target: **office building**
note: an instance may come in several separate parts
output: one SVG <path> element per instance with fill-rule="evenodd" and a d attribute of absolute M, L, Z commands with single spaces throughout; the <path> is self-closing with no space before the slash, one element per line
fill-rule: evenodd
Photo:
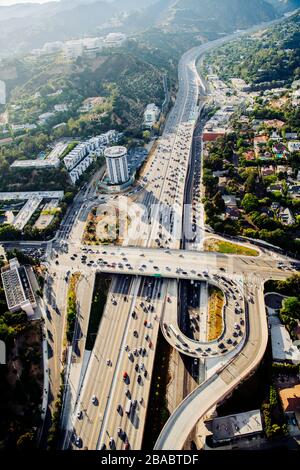
<path fill-rule="evenodd" d="M 21 310 L 25 311 L 28 317 L 32 317 L 34 314 L 34 310 L 37 305 L 26 267 L 20 265 L 17 259 L 15 258 L 10 260 L 9 265 L 1 269 L 1 277 L 8 307 L 11 312 L 16 312 Z"/>
<path fill-rule="evenodd" d="M 104 153 L 106 160 L 108 172 L 109 177 L 111 184 L 123 184 L 129 180 L 128 164 L 127 157 L 127 148 L 120 146 L 110 147 L 106 149 Z"/>

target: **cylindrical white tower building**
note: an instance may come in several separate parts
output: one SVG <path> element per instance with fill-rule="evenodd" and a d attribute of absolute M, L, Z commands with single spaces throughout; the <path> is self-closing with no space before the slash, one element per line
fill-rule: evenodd
<path fill-rule="evenodd" d="M 106 161 L 109 177 L 111 184 L 122 184 L 128 181 L 129 177 L 127 157 L 127 151 L 126 147 L 120 146 L 113 146 L 115 147 L 110 147 L 106 149 L 104 153 Z"/>

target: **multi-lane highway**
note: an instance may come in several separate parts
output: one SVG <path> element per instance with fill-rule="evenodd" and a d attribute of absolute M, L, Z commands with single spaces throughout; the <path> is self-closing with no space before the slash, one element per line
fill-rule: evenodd
<path fill-rule="evenodd" d="M 82 417 L 85 429 L 81 429 L 80 419 L 76 418 L 73 426 L 75 443 L 79 447 L 98 448 L 103 445 L 121 448 L 129 445 L 133 448 L 140 448 L 142 439 L 147 406 L 159 324 L 168 282 L 158 279 L 154 282 L 160 285 L 160 297 L 155 300 L 150 295 L 151 307 L 157 311 L 157 320 L 151 322 L 150 332 L 145 335 L 145 320 L 136 321 L 132 316 L 132 305 L 127 305 L 126 299 L 136 299 L 136 290 L 142 292 L 145 283 L 139 277 L 133 284 L 125 278 L 124 289 L 127 294 L 122 296 L 120 300 L 123 307 L 117 314 L 120 318 L 116 327 L 109 321 L 109 330 L 113 341 L 106 353 L 112 355 L 111 347 L 121 351 L 117 358 L 110 377 L 107 381 L 109 392 L 106 399 L 99 402 L 96 412 L 97 418 L 93 419 Z M 185 180 L 189 162 L 194 127 L 197 117 L 196 108 L 198 101 L 199 90 L 197 84 L 198 78 L 194 64 L 195 58 L 188 55 L 181 62 L 179 67 L 180 87 L 177 100 L 167 122 L 164 134 L 153 157 L 146 166 L 143 178 L 145 189 L 138 201 L 145 207 L 153 209 L 149 216 L 142 212 L 134 215 L 133 231 L 129 235 L 126 244 L 142 246 L 161 246 L 179 248 L 182 224 L 182 209 L 184 198 Z M 130 328 L 119 327 L 127 319 L 127 324 L 136 323 L 135 335 L 145 343 L 152 344 L 147 365 L 143 363 L 147 369 L 141 373 L 140 365 L 132 367 L 130 379 L 139 390 L 143 385 L 144 390 L 143 403 L 134 407 L 135 421 L 138 417 L 138 428 L 134 421 L 125 433 L 118 437 L 114 424 L 116 420 L 116 398 L 121 394 L 119 398 L 121 408 L 125 410 L 129 399 L 124 394 L 121 374 L 124 358 L 129 361 L 128 354 L 122 350 L 125 341 L 129 345 L 132 341 Z M 87 371 L 79 399 L 86 406 L 91 402 L 90 388 L 95 376 L 104 377 L 103 365 L 94 363 L 92 358 L 89 365 L 90 375 Z M 102 321 L 94 350 L 102 345 L 105 332 L 105 321 Z M 127 418 L 124 412 L 118 419 L 121 429 L 126 428 Z M 98 440 L 94 439 L 98 429 Z M 58 262 L 63 264 L 62 255 Z M 79 412 L 74 409 L 74 417 Z M 84 438 L 80 435 L 84 432 Z"/>
<path fill-rule="evenodd" d="M 113 278 L 106 305 L 92 353 L 69 412 L 62 447 L 82 449 L 141 449 L 158 333 L 160 325 L 167 340 L 182 353 L 210 361 L 219 357 L 222 371 L 218 370 L 182 403 L 169 420 L 158 441 L 157 448 L 181 448 L 193 425 L 207 412 L 206 397 L 214 397 L 215 402 L 207 401 L 208 406 L 212 406 L 230 391 L 261 359 L 265 346 L 265 313 L 263 308 L 261 286 L 266 278 L 285 279 L 292 270 L 289 262 L 285 271 L 278 267 L 275 257 L 262 255 L 256 258 L 249 258 L 197 252 L 204 234 L 203 207 L 199 204 L 200 160 L 196 161 L 200 147 L 193 155 L 191 151 L 198 115 L 203 105 L 202 92 L 203 85 L 196 69 L 196 60 L 209 50 L 237 36 L 233 35 L 191 50 L 182 57 L 179 66 L 179 90 L 176 102 L 167 120 L 163 135 L 159 140 L 156 150 L 146 164 L 142 173 L 138 191 L 128 198 L 131 223 L 122 247 L 85 247 L 81 245 L 79 224 L 74 230 L 74 222 L 80 213 L 83 221 L 83 198 L 78 198 L 67 216 L 59 237 L 64 240 L 71 234 L 67 252 L 59 249 L 52 262 L 58 281 L 53 286 L 66 301 L 65 273 L 79 271 L 85 275 L 103 272 L 122 275 Z M 176 282 L 181 279 L 204 281 L 220 286 L 224 293 L 223 334 L 213 343 L 191 340 L 180 331 L 177 315 L 178 294 Z M 189 237 L 185 246 L 189 251 L 179 250 L 184 239 L 182 231 L 187 226 L 189 233 L 200 235 L 196 245 Z M 193 214 L 183 225 L 183 206 L 187 201 L 195 205 Z M 194 191 L 190 191 L 186 184 L 190 169 L 195 167 L 198 175 L 193 181 Z M 64 325 L 62 321 L 56 341 L 62 340 Z M 133 195 L 135 205 L 130 205 Z"/>

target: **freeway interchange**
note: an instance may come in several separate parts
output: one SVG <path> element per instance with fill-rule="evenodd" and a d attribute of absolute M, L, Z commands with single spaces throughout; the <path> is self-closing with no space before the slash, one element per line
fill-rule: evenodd
<path fill-rule="evenodd" d="M 133 210 L 131 217 L 134 221 L 123 241 L 123 246 L 90 247 L 82 245 L 79 218 L 88 211 L 81 211 L 84 200 L 77 199 L 58 238 L 65 243 L 55 243 L 49 260 L 47 286 L 46 307 L 50 313 L 45 322 L 53 353 L 49 361 L 51 394 L 57 396 L 64 330 L 66 326 L 65 316 L 68 278 L 68 274 L 80 272 L 77 300 L 77 314 L 75 334 L 67 359 L 66 388 L 63 405 L 61 423 L 64 432 L 61 447 L 65 449 L 99 449 L 136 450 L 141 448 L 150 395 L 151 383 L 159 328 L 171 346 L 184 355 L 203 360 L 206 365 L 206 372 L 202 382 L 179 406 L 171 416 L 157 441 L 156 449 L 181 449 L 196 423 L 258 365 L 266 348 L 267 330 L 263 291 L 264 282 L 268 279 L 286 279 L 294 269 L 288 260 L 286 271 L 280 268 L 274 255 L 265 252 L 254 258 L 197 251 L 205 234 L 203 212 L 184 217 L 184 204 L 186 200 L 188 172 L 196 152 L 192 152 L 196 124 L 205 100 L 200 91 L 205 88 L 196 70 L 196 60 L 209 50 L 235 37 L 234 35 L 193 49 L 183 56 L 179 65 L 179 89 L 176 102 L 168 117 L 163 135 L 159 140 L 156 150 L 144 167 L 140 177 L 139 190 L 128 197 L 129 209 Z M 185 279 L 218 286 L 224 294 L 223 333 L 212 342 L 188 338 L 181 330 L 178 315 L 178 283 Z M 85 348 L 95 276 L 97 272 L 108 273 L 112 278 L 103 315 L 92 351 L 88 353 Z M 186 224 L 190 233 L 198 233 L 200 244 L 189 243 L 182 245 L 182 231 Z M 193 203 L 200 204 L 200 193 L 191 191 L 191 197 Z M 96 204 L 99 200 L 88 203 L 87 208 Z M 143 211 L 143 207 L 152 208 L 150 213 Z"/>

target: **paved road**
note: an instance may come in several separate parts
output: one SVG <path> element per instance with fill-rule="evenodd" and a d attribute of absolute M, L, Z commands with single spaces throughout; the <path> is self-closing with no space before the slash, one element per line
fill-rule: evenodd
<path fill-rule="evenodd" d="M 189 434 L 198 421 L 202 418 L 215 406 L 219 403 L 244 379 L 258 366 L 265 352 L 268 339 L 268 331 L 265 310 L 262 284 L 258 281 L 254 287 L 255 292 L 254 299 L 254 303 L 248 303 L 249 313 L 248 337 L 244 347 L 240 354 L 236 355 L 225 367 L 223 366 L 212 376 L 190 394 L 178 407 L 167 422 L 160 435 L 155 445 L 155 449 L 160 450 L 181 450 Z"/>
<path fill-rule="evenodd" d="M 168 253 L 157 248 L 172 249 L 180 247 L 182 224 L 182 211 L 185 193 L 185 184 L 190 158 L 190 152 L 198 110 L 199 85 L 201 81 L 196 70 L 196 57 L 237 36 L 233 35 L 194 49 L 185 54 L 179 64 L 179 92 L 175 106 L 169 117 L 164 134 L 160 140 L 157 150 L 149 161 L 142 178 L 144 191 L 138 194 L 135 201 L 153 209 L 150 217 L 142 211 L 133 215 L 134 223 L 125 244 L 140 246 L 145 248 L 108 248 L 98 253 L 87 253 L 87 262 L 81 263 L 82 247 L 74 243 L 69 246 L 69 255 L 62 253 L 55 268 L 58 272 L 64 272 L 66 268 L 84 271 L 97 271 L 126 274 L 115 282 L 118 290 L 114 295 L 115 283 L 112 287 L 80 395 L 78 408 L 74 409 L 73 420 L 74 434 L 79 437 L 77 448 L 99 449 L 104 443 L 107 448 L 111 437 L 111 448 L 140 448 L 148 402 L 151 377 L 158 330 L 158 321 L 162 315 L 168 293 L 174 286 L 174 282 L 155 278 L 153 290 L 146 304 L 147 315 L 153 306 L 157 318 L 152 320 L 151 334 L 146 338 L 142 311 L 137 311 L 137 319 L 132 317 L 132 308 L 142 308 L 140 300 L 145 303 L 147 280 L 140 277 L 157 275 L 171 279 L 206 279 L 204 270 L 209 271 L 209 276 L 221 275 L 223 269 L 228 276 L 247 276 L 247 285 L 255 282 L 256 272 L 261 275 L 260 280 L 270 277 L 287 278 L 288 272 L 274 268 L 274 259 L 257 258 L 253 260 L 240 257 L 229 257 L 195 253 L 186 255 L 177 251 Z M 131 363 L 124 345 L 132 348 L 139 345 L 140 338 L 148 343 L 149 351 L 143 360 L 148 374 L 147 378 L 135 364 Z M 138 403 L 133 415 L 128 418 L 124 410 L 129 399 L 125 396 L 122 375 L 125 367 L 132 387 L 131 394 Z M 75 203 L 61 235 L 66 237 L 74 222 L 77 208 Z M 82 411 L 83 417 L 77 418 L 77 411 Z M 159 286 L 160 298 L 154 293 Z M 138 276 L 131 278 L 125 279 L 127 274 Z M 119 403 L 123 412 L 116 410 Z M 189 413 L 183 413 L 186 422 Z M 122 438 L 117 436 L 119 426 Z M 71 253 L 78 255 L 70 260 Z M 237 360 L 243 360 L 241 353 Z M 100 359 L 96 352 L 103 354 Z M 142 383 L 137 382 L 140 375 Z M 90 402 L 95 394 L 94 403 Z M 140 397 L 144 401 L 139 404 Z M 252 359 L 251 366 L 256 362 Z M 225 376 L 221 379 L 226 382 Z"/>

